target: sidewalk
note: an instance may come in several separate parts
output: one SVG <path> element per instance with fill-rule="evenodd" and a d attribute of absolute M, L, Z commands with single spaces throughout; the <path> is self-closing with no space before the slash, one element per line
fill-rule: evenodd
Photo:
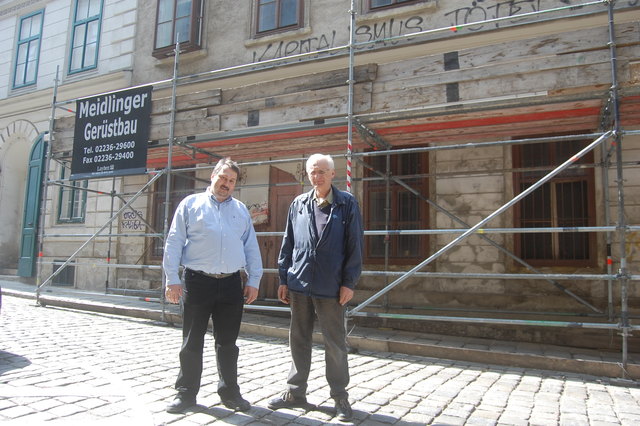
<path fill-rule="evenodd" d="M 547 345 L 501 341 L 486 339 L 457 337 L 355 327 L 349 334 L 349 344 L 354 351 L 388 352 L 470 362 L 577 373 L 616 378 L 622 377 L 621 354 L 594 350 Z M 159 300 L 133 296 L 125 296 L 82 291 L 68 288 L 48 286 L 42 289 L 40 296 L 41 304 L 81 310 L 113 314 L 177 324 L 181 322 L 179 307 L 175 305 L 165 304 L 164 309 Z M 289 321 L 287 316 L 272 316 L 248 310 L 244 314 L 241 333 L 287 338 Z M 36 299 L 35 286 L 19 282 L 8 276 L 0 276 L 3 298 L 16 297 Z M 629 354 L 627 368 L 627 379 L 640 380 L 640 354 Z M 321 344 L 321 336 L 316 333 L 316 342 Z"/>

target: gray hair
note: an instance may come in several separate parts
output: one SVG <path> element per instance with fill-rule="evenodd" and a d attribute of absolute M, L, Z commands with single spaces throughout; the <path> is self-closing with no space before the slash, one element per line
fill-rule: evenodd
<path fill-rule="evenodd" d="M 332 157 L 330 155 L 326 155 L 318 153 L 314 154 L 313 154 L 307 159 L 306 164 L 306 170 L 309 171 L 310 167 L 315 163 L 322 160 L 326 161 L 330 169 L 333 170 L 335 169 L 334 161 Z"/>

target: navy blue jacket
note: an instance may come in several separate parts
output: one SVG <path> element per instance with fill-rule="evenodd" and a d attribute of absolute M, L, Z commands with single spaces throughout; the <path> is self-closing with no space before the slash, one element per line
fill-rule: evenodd
<path fill-rule="evenodd" d="M 290 206 L 283 240 L 278 260 L 280 283 L 288 286 L 289 291 L 300 292 L 313 297 L 338 298 L 340 286 L 345 286 L 354 289 L 362 271 L 363 230 L 360 212 L 357 201 L 350 193 L 339 190 L 332 185 L 333 199 L 329 220 L 319 240 L 315 230 L 314 199 L 314 190 L 296 197 Z"/>

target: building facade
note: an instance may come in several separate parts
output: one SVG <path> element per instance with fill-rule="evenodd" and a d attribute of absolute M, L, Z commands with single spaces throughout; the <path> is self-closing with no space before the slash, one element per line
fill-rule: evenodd
<path fill-rule="evenodd" d="M 49 141 L 50 117 L 70 115 L 68 109 L 61 107 L 52 112 L 55 80 L 59 83 L 58 99 L 71 99 L 126 87 L 131 84 L 134 49 L 134 39 L 137 16 L 136 2 L 104 0 L 38 1 L 0 1 L 0 39 L 5 52 L 0 61 L 0 203 L 3 207 L 0 216 L 0 270 L 13 274 L 18 268 L 21 245 L 21 231 L 24 221 L 29 157 L 34 143 L 41 134 Z M 79 206 L 80 200 L 69 199 L 69 191 L 62 189 L 49 195 L 61 206 L 45 218 L 47 225 L 76 223 L 85 210 Z M 64 163 L 51 163 L 51 174 L 54 179 L 65 176 Z M 84 232 L 83 226 L 71 232 Z M 87 203 L 87 198 L 83 195 L 81 203 Z"/>
<path fill-rule="evenodd" d="M 569 315 L 614 322 L 624 311 L 619 300 L 624 297 L 632 315 L 638 304 L 637 229 L 615 229 L 616 223 L 634 227 L 640 220 L 638 180 L 639 70 L 638 22 L 640 6 L 637 1 L 591 2 L 568 0 L 479 1 L 403 0 L 257 0 L 238 2 L 231 7 L 214 0 L 161 0 L 136 3 L 88 1 L 6 2 L 0 6 L 3 39 L 11 40 L 13 52 L 1 67 L 8 83 L 1 88 L 0 123 L 6 129 L 26 116 L 33 125 L 19 135 L 22 151 L 4 162 L 26 167 L 29 143 L 50 124 L 53 67 L 63 68 L 58 99 L 72 111 L 78 98 L 130 87 L 153 85 L 146 174 L 68 181 L 68 170 L 74 145 L 75 116 L 62 108 L 56 109 L 51 148 L 50 188 L 45 194 L 43 253 L 38 270 L 44 280 L 73 255 L 56 282 L 94 290 L 128 293 L 160 291 L 161 235 L 178 201 L 187 194 L 206 188 L 213 163 L 228 155 L 243 165 L 242 183 L 236 194 L 252 211 L 267 270 L 260 293 L 264 304 L 273 304 L 277 283 L 274 269 L 288 202 L 309 187 L 304 176 L 304 159 L 316 151 L 335 155 L 340 188 L 349 186 L 361 204 L 365 226 L 365 271 L 355 296 L 358 303 L 380 294 L 368 307 L 368 324 L 427 331 L 546 342 L 606 346 L 606 334 L 558 332 L 540 327 L 496 327 L 484 322 L 402 321 L 393 314 L 445 314 L 481 318 L 559 319 Z M 19 223 L 24 202 L 18 188 L 13 196 L 18 207 L 5 223 Z M 385 287 L 422 262 L 425 266 L 383 294 Z M 9 269 L 21 248 L 3 244 Z M 545 178 L 544 184 L 509 208 L 500 209 Z M 624 283 L 594 276 L 613 275 L 621 269 L 632 278 Z M 456 239 L 479 222 L 482 232 Z M 75 35 L 83 25 L 89 37 L 78 43 Z M 144 191 L 119 214 L 113 215 L 143 187 Z M 546 175 L 570 159 L 566 168 L 546 180 Z M 172 169 L 145 188 L 154 173 L 167 171 Z M 20 184 L 0 182 L 4 193 Z M 113 218 L 100 237 L 91 237 Z M 15 242 L 21 238 L 6 233 L 4 240 Z M 78 6 L 88 7 L 79 20 Z M 44 25 L 38 34 L 39 12 Z M 55 40 L 58 51 L 48 53 Z"/>

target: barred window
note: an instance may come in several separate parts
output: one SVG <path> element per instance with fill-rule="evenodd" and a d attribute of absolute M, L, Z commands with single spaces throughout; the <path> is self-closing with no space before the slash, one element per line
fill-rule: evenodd
<path fill-rule="evenodd" d="M 578 227 L 595 226 L 595 197 L 593 168 L 587 167 L 569 169 L 562 172 L 516 204 L 515 213 L 515 227 L 531 228 L 540 227 Z M 515 235 L 515 246 L 517 254 L 523 259 L 534 265 L 547 266 L 588 266 L 594 262 L 595 234 L 582 232 L 527 233 Z M 514 188 L 516 195 L 527 189 L 551 170 L 564 162 L 587 145 L 589 141 L 563 141 L 550 143 L 521 145 L 513 147 L 513 160 L 515 168 L 524 170 L 514 174 Z M 589 152 L 578 161 L 577 165 L 593 163 L 593 152 Z"/>
<path fill-rule="evenodd" d="M 425 201 L 402 186 L 392 182 L 388 192 L 386 180 L 365 180 L 364 195 L 364 208 L 365 230 L 385 230 L 386 216 L 386 202 L 387 192 L 390 199 L 390 207 L 388 229 L 393 230 L 425 229 L 429 227 L 428 216 L 428 206 Z M 428 173 L 428 153 L 390 155 L 390 170 L 392 175 L 400 179 L 424 197 L 428 197 L 428 179 L 422 175 Z M 428 235 L 392 235 L 389 240 L 389 261 L 396 264 L 411 264 L 426 257 L 428 245 Z M 385 236 L 367 236 L 365 242 L 366 263 L 380 263 L 384 261 L 385 255 Z M 377 171 L 385 173 L 386 169 L 386 156 L 372 156 L 366 161 Z M 366 177 L 374 177 L 378 175 L 368 170 Z"/>
<path fill-rule="evenodd" d="M 194 172 L 178 172 L 176 169 L 171 175 L 171 186 L 169 200 L 169 226 L 177 207 L 183 198 L 193 193 L 195 185 Z M 165 174 L 158 179 L 155 183 L 152 214 L 153 214 L 152 225 L 155 230 L 160 233 L 164 230 L 164 225 L 166 198 L 166 189 L 167 175 Z M 163 256 L 163 240 L 160 238 L 153 238 L 151 246 L 151 256 L 157 258 Z"/>
<path fill-rule="evenodd" d="M 58 216 L 57 223 L 84 223 L 86 210 L 86 201 L 87 193 L 84 189 L 88 188 L 88 180 L 80 180 L 72 182 L 60 187 L 59 194 Z M 70 173 L 69 165 L 64 163 L 61 172 L 61 179 L 66 179 Z"/>

